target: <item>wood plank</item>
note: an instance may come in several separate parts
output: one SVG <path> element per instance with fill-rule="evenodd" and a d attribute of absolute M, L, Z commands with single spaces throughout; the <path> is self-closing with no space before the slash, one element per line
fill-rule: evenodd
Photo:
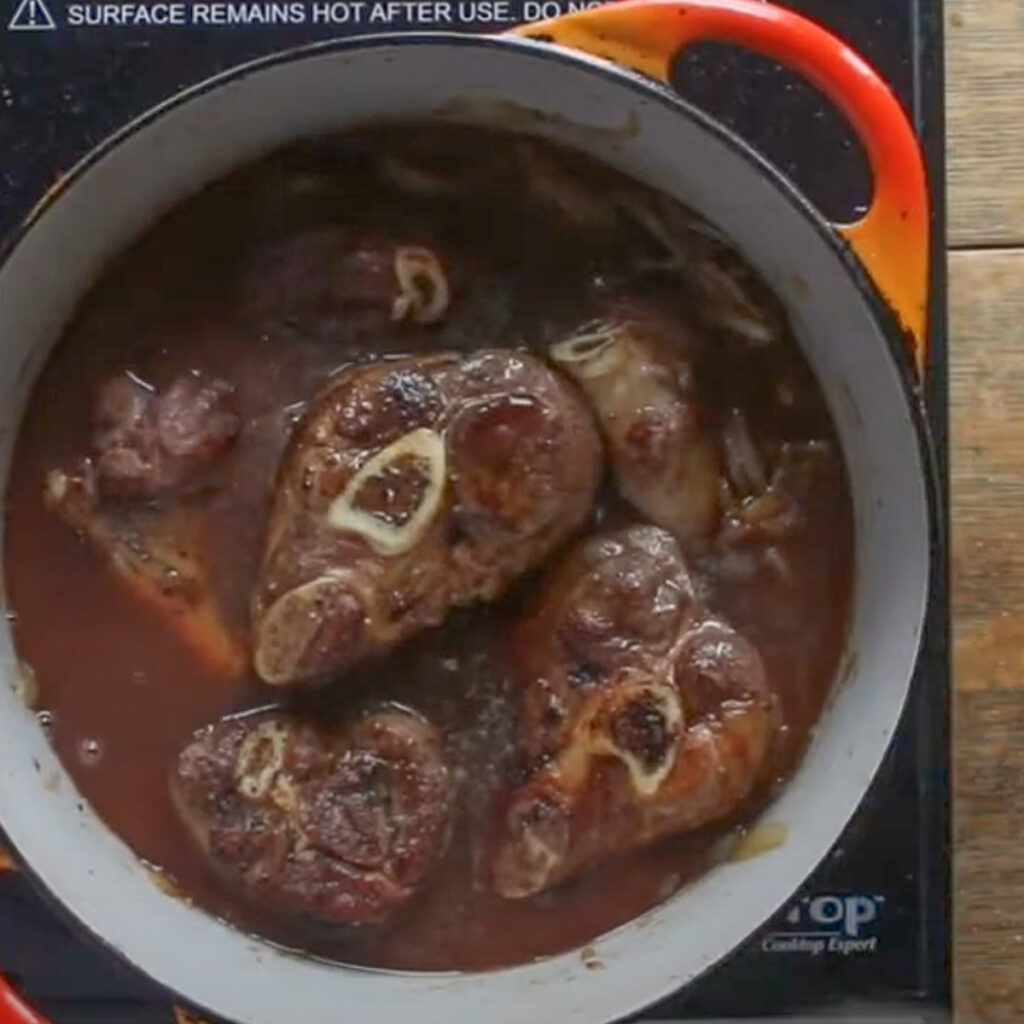
<path fill-rule="evenodd" d="M 1024 554 L 1018 545 L 1024 495 L 1024 250 L 952 253 L 950 259 L 951 378 L 954 601 L 954 670 L 957 693 L 954 702 L 955 946 L 956 1020 L 965 1024 L 1017 1024 L 1024 1019 L 1024 817 L 1020 813 L 1024 781 Z"/>
<path fill-rule="evenodd" d="M 1024 251 L 964 252 L 950 254 L 951 404 L 953 510 L 953 567 L 957 583 L 953 600 L 959 687 L 963 689 L 1024 688 L 1024 550 L 1021 519 L 1024 502 Z"/>
<path fill-rule="evenodd" d="M 1019 1024 L 1024 1017 L 1024 817 L 1018 812 L 1024 780 L 1024 695 L 1019 690 L 960 692 L 956 699 L 957 754 L 954 789 L 955 811 L 955 967 L 956 1021 L 960 1024 Z"/>
<path fill-rule="evenodd" d="M 957 247 L 1024 243 L 1024 136 L 1021 107 L 1024 90 L 1024 6 L 1017 0 L 946 0 L 946 66 L 948 158 L 949 241 Z"/>

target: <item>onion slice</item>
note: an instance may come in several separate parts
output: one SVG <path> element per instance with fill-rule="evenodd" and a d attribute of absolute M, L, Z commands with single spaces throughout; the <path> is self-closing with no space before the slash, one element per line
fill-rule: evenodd
<path fill-rule="evenodd" d="M 726 418 L 722 433 L 722 438 L 730 481 L 737 492 L 744 497 L 763 494 L 768 486 L 768 476 L 744 415 L 738 408 L 733 408 Z"/>
<path fill-rule="evenodd" d="M 555 363 L 571 368 L 573 374 L 583 379 L 607 375 L 619 366 L 624 353 L 624 342 L 628 336 L 621 325 L 603 322 L 585 327 L 575 334 L 551 346 L 548 353 Z"/>

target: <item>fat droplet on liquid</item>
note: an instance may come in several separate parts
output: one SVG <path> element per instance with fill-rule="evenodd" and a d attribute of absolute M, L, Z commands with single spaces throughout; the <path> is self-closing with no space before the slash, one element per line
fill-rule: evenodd
<path fill-rule="evenodd" d="M 52 711 L 44 709 L 37 712 L 37 720 L 44 733 L 48 739 L 52 738 L 54 726 L 54 715 Z"/>
<path fill-rule="evenodd" d="M 95 739 L 88 738 L 81 741 L 78 746 L 78 755 L 81 762 L 85 767 L 93 767 L 99 763 L 103 755 L 103 746 L 101 742 Z"/>
<path fill-rule="evenodd" d="M 680 887 L 682 883 L 682 877 L 678 874 L 673 872 L 666 875 L 659 884 L 657 894 L 659 900 L 664 901 L 674 894 Z"/>

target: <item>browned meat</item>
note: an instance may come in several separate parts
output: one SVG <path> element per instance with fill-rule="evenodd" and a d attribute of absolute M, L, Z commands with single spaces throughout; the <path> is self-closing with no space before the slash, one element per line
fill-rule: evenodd
<path fill-rule="evenodd" d="M 639 303 L 612 305 L 607 317 L 586 326 L 551 348 L 551 358 L 574 378 L 589 399 L 606 438 L 620 493 L 650 521 L 672 532 L 682 544 L 711 534 L 718 522 L 720 458 L 717 441 L 702 423 L 692 366 L 695 342 L 678 321 Z"/>
<path fill-rule="evenodd" d="M 522 744 L 528 775 L 505 807 L 493 860 L 494 887 L 503 897 L 518 898 L 547 889 L 601 861 L 676 833 L 691 830 L 736 812 L 760 778 L 777 725 L 777 701 L 767 683 L 761 658 L 751 643 L 700 605 L 677 543 L 662 529 L 639 525 L 587 540 L 555 571 L 534 611 L 521 623 L 514 641 L 522 690 Z"/>
<path fill-rule="evenodd" d="M 182 492 L 212 482 L 218 459 L 235 439 L 241 424 L 233 408 L 234 390 L 227 382 L 194 373 L 180 376 L 161 394 L 127 375 L 110 378 L 99 387 L 94 407 L 91 453 L 70 470 L 54 469 L 47 474 L 44 497 L 48 506 L 97 551 L 137 597 L 167 619 L 188 645 L 219 673 L 235 676 L 243 672 L 248 660 L 243 641 L 225 623 L 213 596 L 205 569 L 197 555 L 200 517 L 180 499 Z"/>
<path fill-rule="evenodd" d="M 196 556 L 198 524 L 191 510 L 173 506 L 157 506 L 135 501 L 100 500 L 93 465 L 87 459 L 75 472 L 51 471 L 46 478 L 45 503 L 84 539 L 89 542 L 136 597 L 166 619 L 188 645 L 207 665 L 224 676 L 242 675 L 249 661 L 243 638 L 228 626 L 213 595 L 210 581 L 201 560 Z"/>
<path fill-rule="evenodd" d="M 282 463 L 263 565 L 254 600 L 254 659 L 258 675 L 271 684 L 291 684 L 341 670 L 371 654 L 386 651 L 423 628 L 440 623 L 451 607 L 493 599 L 574 533 L 590 515 L 601 470 L 600 443 L 588 412 L 570 384 L 534 356 L 509 350 L 490 350 L 468 356 L 441 354 L 371 364 L 347 369 L 313 405 Z"/>
<path fill-rule="evenodd" d="M 442 852 L 447 838 L 454 792 L 436 731 L 428 722 L 406 710 L 388 707 L 365 715 L 347 729 L 331 729 L 281 713 L 266 713 L 222 722 L 199 732 L 179 756 L 172 784 L 175 802 L 186 825 L 222 877 L 263 908 L 332 925 L 355 924 L 379 920 L 409 898 Z"/>
<path fill-rule="evenodd" d="M 325 316 L 338 320 L 349 340 L 392 324 L 434 325 L 447 314 L 450 298 L 449 275 L 439 254 L 424 245 L 402 243 L 340 226 L 315 228 L 287 237 L 263 249 L 248 270 L 242 291 L 256 319 L 279 318 L 302 321 Z"/>
<path fill-rule="evenodd" d="M 125 374 L 105 381 L 99 390 L 94 411 L 94 431 L 93 444 L 98 487 L 103 494 L 123 496 L 153 496 L 179 488 L 230 446 L 238 433 L 241 423 L 233 408 L 234 388 L 226 382 L 194 373 L 177 377 L 165 391 L 157 393 Z"/>

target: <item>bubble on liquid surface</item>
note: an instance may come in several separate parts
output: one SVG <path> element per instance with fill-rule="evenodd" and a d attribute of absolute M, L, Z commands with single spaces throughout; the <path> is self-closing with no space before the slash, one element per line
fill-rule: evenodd
<path fill-rule="evenodd" d="M 85 738 L 78 743 L 78 758 L 85 767 L 94 767 L 102 758 L 104 751 L 103 745 L 100 741 L 93 738 Z"/>

